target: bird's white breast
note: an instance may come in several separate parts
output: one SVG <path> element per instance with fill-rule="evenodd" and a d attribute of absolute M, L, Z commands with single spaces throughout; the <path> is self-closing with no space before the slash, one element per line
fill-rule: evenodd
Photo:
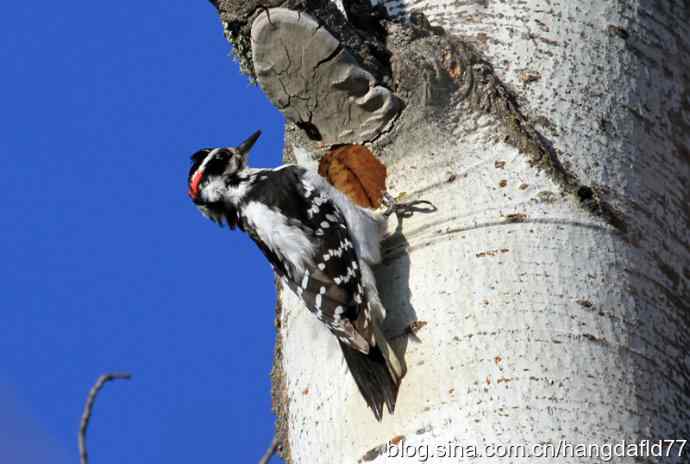
<path fill-rule="evenodd" d="M 309 265 L 314 254 L 314 248 L 307 235 L 278 211 L 258 202 L 251 201 L 243 209 L 242 214 L 257 234 L 263 243 L 281 259 L 292 264 L 297 272 L 301 275 Z"/>

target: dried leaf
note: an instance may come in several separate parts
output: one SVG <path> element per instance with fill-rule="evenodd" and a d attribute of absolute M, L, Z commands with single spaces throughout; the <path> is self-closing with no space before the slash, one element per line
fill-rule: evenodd
<path fill-rule="evenodd" d="M 319 166 L 319 174 L 324 177 L 339 190 L 345 194 L 355 203 L 362 207 L 377 208 L 381 205 L 382 196 L 385 191 L 386 168 L 373 154 L 370 150 L 361 145 L 350 144 L 336 147 L 321 159 Z"/>

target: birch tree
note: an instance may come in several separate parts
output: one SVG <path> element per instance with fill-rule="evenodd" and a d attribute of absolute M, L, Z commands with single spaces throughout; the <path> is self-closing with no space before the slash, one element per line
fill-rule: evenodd
<path fill-rule="evenodd" d="M 690 270 L 690 5 L 684 0 L 525 0 L 520 2 L 428 0 L 390 1 L 374 7 L 360 0 L 334 4 L 325 0 L 215 1 L 240 66 L 286 116 L 285 158 L 291 160 L 293 145 L 306 146 L 317 158 L 334 143 L 365 143 L 387 167 L 389 193 L 433 202 L 438 211 L 391 220 L 383 264 L 375 272 L 387 312 L 386 331 L 406 360 L 408 371 L 401 387 L 395 413 L 376 423 L 347 372 L 336 343 L 289 290 L 278 287 L 277 342 L 273 376 L 278 435 L 285 461 L 296 463 L 420 462 L 426 452 L 430 462 L 442 462 L 443 452 L 471 458 L 474 449 L 482 462 L 497 462 L 486 453 L 524 444 L 528 457 L 505 462 L 536 462 L 534 445 L 607 444 L 690 438 L 689 290 Z M 664 462 L 685 462 L 675 445 Z M 550 462 L 587 462 L 567 455 Z M 639 462 L 632 456 L 614 462 Z"/>

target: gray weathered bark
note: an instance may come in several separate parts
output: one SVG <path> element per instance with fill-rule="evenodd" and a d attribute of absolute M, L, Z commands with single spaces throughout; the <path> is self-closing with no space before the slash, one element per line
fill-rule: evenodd
<path fill-rule="evenodd" d="M 400 392 L 396 414 L 376 423 L 346 372 L 335 343 L 289 291 L 279 290 L 277 358 L 274 373 L 275 404 L 286 460 L 296 463 L 386 461 L 386 443 L 436 446 L 450 441 L 463 445 L 506 445 L 568 442 L 574 444 L 688 438 L 690 434 L 690 327 L 688 282 L 690 278 L 690 6 L 684 1 L 526 0 L 521 2 L 387 1 L 383 3 L 398 20 L 386 20 L 385 44 L 369 21 L 346 20 L 334 5 L 326 1 L 222 1 L 217 5 L 244 70 L 257 80 L 287 117 L 286 157 L 295 143 L 319 150 L 318 143 L 367 142 L 389 168 L 389 190 L 432 201 L 440 211 L 429 215 L 416 215 L 396 225 L 377 275 L 389 316 L 387 329 L 405 355 L 409 369 Z M 308 46 L 300 20 L 320 36 L 318 60 Z M 399 335 L 415 319 L 427 322 L 415 338 Z M 282 57 L 263 46 L 279 37 L 284 46 Z M 269 9 L 277 6 L 300 12 L 298 21 L 282 21 L 293 13 Z M 282 36 L 268 28 L 273 11 L 277 30 L 293 29 Z M 674 453 L 663 462 L 686 462 Z M 376 105 L 361 97 L 374 91 Z M 409 13 L 419 7 L 429 19 Z M 582 462 L 562 457 L 552 462 Z M 615 462 L 638 462 L 629 456 Z"/>

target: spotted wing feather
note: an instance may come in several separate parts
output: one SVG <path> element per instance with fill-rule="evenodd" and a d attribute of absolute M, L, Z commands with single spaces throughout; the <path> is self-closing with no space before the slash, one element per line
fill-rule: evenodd
<path fill-rule="evenodd" d="M 256 185 L 248 202 L 265 191 L 265 195 L 280 195 L 270 199 L 270 203 L 278 206 L 285 217 L 294 221 L 293 227 L 299 227 L 311 240 L 313 255 L 309 261 L 299 265 L 280 255 L 257 236 L 252 236 L 285 284 L 302 299 L 306 307 L 338 337 L 340 341 L 365 354 L 369 352 L 369 348 L 375 344 L 370 312 L 361 280 L 359 260 L 345 220 L 335 204 L 321 191 L 302 176 L 303 169 L 294 165 L 265 175 L 266 188 Z"/>
<path fill-rule="evenodd" d="M 335 204 L 322 191 L 303 180 L 297 188 L 309 207 L 307 211 L 308 223 L 315 238 L 316 244 L 312 267 L 304 272 L 300 281 L 293 288 L 302 299 L 307 307 L 344 343 L 363 353 L 368 353 L 370 345 L 374 344 L 372 326 L 368 320 L 370 316 L 362 283 L 358 257 L 345 220 Z"/>

